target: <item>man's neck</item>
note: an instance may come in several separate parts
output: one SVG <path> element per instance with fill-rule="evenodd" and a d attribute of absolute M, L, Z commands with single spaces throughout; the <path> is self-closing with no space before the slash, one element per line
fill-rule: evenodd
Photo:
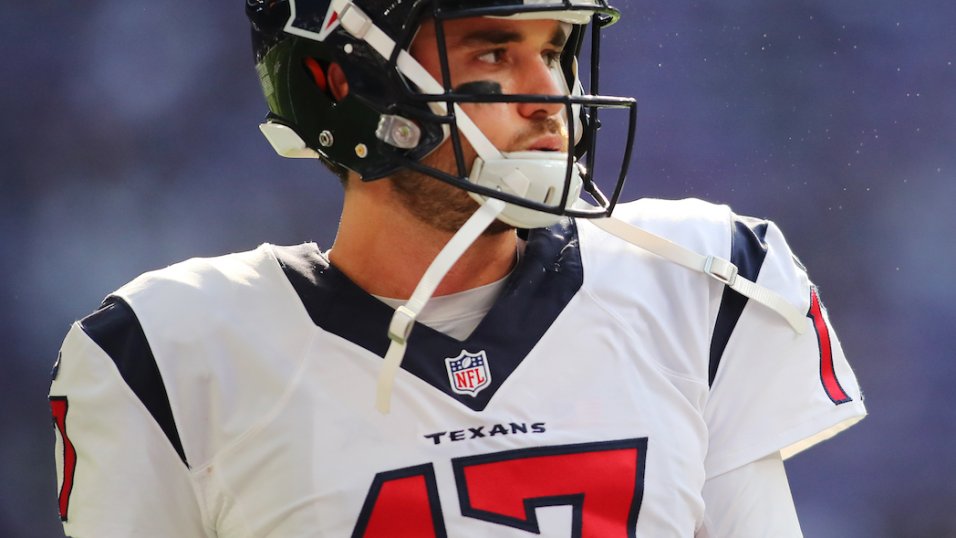
<path fill-rule="evenodd" d="M 410 297 L 428 267 L 454 233 L 439 230 L 421 221 L 393 199 L 389 192 L 390 186 L 384 181 L 353 186 L 346 194 L 339 228 L 330 256 L 331 262 L 361 288 L 371 294 L 402 299 Z M 451 269 L 436 290 L 435 296 L 451 294 L 481 286 L 503 278 L 512 268 L 516 258 L 517 240 L 514 230 L 498 234 L 480 236 Z"/>

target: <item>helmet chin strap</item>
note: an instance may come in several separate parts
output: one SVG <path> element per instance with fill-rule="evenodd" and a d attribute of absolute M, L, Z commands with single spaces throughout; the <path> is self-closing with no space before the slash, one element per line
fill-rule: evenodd
<path fill-rule="evenodd" d="M 389 326 L 388 335 L 391 341 L 378 378 L 375 407 L 383 414 L 389 413 L 392 390 L 395 378 L 405 354 L 408 339 L 414 326 L 415 321 L 445 276 L 464 253 L 499 216 L 505 208 L 505 202 L 495 199 L 488 199 L 479 208 L 451 238 L 428 267 L 406 304 L 396 309 Z"/>
<path fill-rule="evenodd" d="M 378 380 L 375 407 L 383 414 L 389 413 L 393 383 L 405 353 L 408 340 L 416 319 L 432 296 L 445 275 L 489 225 L 501 216 L 509 204 L 497 199 L 482 200 L 479 208 L 454 235 L 431 263 L 406 304 L 396 309 L 389 326 L 388 335 L 391 341 Z M 703 256 L 667 239 L 615 218 L 609 217 L 590 220 L 603 230 L 647 251 L 692 270 L 704 273 L 741 294 L 774 311 L 788 322 L 796 333 L 801 334 L 808 329 L 806 315 L 777 293 L 739 275 L 734 264 L 716 256 Z M 578 209 L 588 209 L 587 202 L 579 201 L 575 204 Z"/>

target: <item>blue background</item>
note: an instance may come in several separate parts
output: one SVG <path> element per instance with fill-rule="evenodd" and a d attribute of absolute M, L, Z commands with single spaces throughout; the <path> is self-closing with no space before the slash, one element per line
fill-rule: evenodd
<path fill-rule="evenodd" d="M 950 1 L 732 0 L 682 3 L 631 0 L 619 3 L 625 19 L 606 33 L 602 92 L 637 97 L 641 106 L 636 151 L 625 197 L 699 197 L 732 205 L 738 212 L 777 220 L 820 288 L 864 388 L 871 417 L 842 435 L 788 462 L 793 492 L 807 537 L 956 536 L 956 413 L 951 387 L 956 379 L 956 210 L 956 4 Z M 0 537 L 62 537 L 56 513 L 53 436 L 46 397 L 50 369 L 69 324 L 94 309 L 107 293 L 144 271 L 187 258 L 250 249 L 261 243 L 332 242 L 341 196 L 339 184 L 315 162 L 279 160 L 256 129 L 265 111 L 254 70 L 241 3 L 125 0 L 97 0 L 70 3 L 37 0 L 0 6 L 0 101 L 3 107 L 0 141 L 0 443 Z"/>

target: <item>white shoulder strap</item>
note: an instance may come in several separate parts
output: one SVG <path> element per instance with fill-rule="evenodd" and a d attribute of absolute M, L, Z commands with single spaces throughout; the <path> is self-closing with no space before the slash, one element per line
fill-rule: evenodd
<path fill-rule="evenodd" d="M 676 243 L 613 217 L 590 220 L 597 226 L 607 232 L 663 258 L 688 268 L 705 274 L 719 281 L 742 295 L 771 309 L 783 317 L 799 335 L 807 330 L 806 315 L 777 293 L 739 275 L 737 266 L 726 260 L 715 256 L 703 256 Z"/>
<path fill-rule="evenodd" d="M 432 296 L 445 276 L 464 253 L 505 208 L 505 202 L 495 199 L 488 199 L 465 223 L 453 236 L 443 248 L 429 266 L 407 302 L 395 310 L 389 326 L 388 336 L 391 341 L 385 356 L 378 380 L 375 407 L 383 414 L 388 414 L 390 409 L 392 386 L 405 354 L 408 339 L 418 316 Z"/>

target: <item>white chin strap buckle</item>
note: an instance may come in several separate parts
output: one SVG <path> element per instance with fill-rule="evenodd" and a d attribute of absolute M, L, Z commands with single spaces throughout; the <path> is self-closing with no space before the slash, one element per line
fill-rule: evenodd
<path fill-rule="evenodd" d="M 583 182 L 577 163 L 572 164 L 570 184 L 568 188 L 568 198 L 563 208 L 559 206 L 564 189 L 567 173 L 568 157 L 566 153 L 539 151 L 524 151 L 520 152 L 502 153 L 500 158 L 485 159 L 481 157 L 476 158 L 469 179 L 472 183 L 560 209 L 570 208 L 579 198 Z M 497 218 L 510 225 L 521 228 L 532 228 L 547 227 L 559 221 L 560 215 L 535 210 L 507 203 L 504 210 Z M 477 201 L 482 204 L 488 197 L 474 193 L 469 194 Z"/>

